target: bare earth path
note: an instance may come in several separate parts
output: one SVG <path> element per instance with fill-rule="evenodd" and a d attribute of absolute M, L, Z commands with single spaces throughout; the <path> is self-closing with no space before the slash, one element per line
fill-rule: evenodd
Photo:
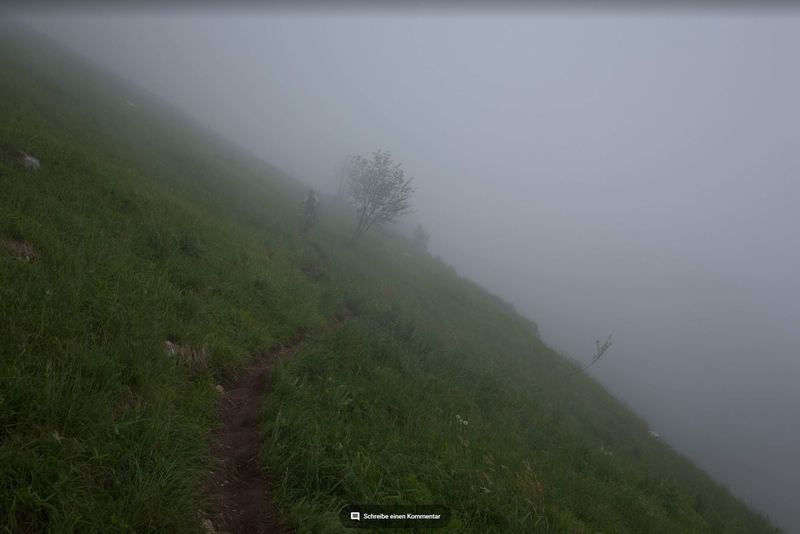
<path fill-rule="evenodd" d="M 212 436 L 211 454 L 217 463 L 207 487 L 207 493 L 213 497 L 215 513 L 210 524 L 206 520 L 206 526 L 209 532 L 237 534 L 250 534 L 285 533 L 290 531 L 280 520 L 270 493 L 270 481 L 259 460 L 262 439 L 259 422 L 261 409 L 266 391 L 267 378 L 280 359 L 290 354 L 296 345 L 257 356 L 249 366 L 244 368 L 230 390 L 225 393 L 220 402 L 220 418 L 223 424 Z"/>
<path fill-rule="evenodd" d="M 269 352 L 257 355 L 240 373 L 231 389 L 223 394 L 219 404 L 219 418 L 223 424 L 212 435 L 211 452 L 217 466 L 210 475 L 205 492 L 213 499 L 213 516 L 204 521 L 208 534 L 282 534 L 291 532 L 287 525 L 281 520 L 271 494 L 271 480 L 258 459 L 263 441 L 260 428 L 260 416 L 267 388 L 269 376 L 280 360 L 291 355 L 299 345 L 309 338 L 308 333 L 303 333 L 290 344 Z M 355 309 L 348 308 L 344 314 L 315 334 L 319 335 L 339 327 L 355 315 Z"/>

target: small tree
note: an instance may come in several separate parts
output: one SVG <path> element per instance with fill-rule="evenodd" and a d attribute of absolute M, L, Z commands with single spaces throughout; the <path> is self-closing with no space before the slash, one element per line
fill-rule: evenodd
<path fill-rule="evenodd" d="M 357 156 L 352 161 L 349 174 L 349 195 L 357 210 L 357 223 L 350 241 L 355 242 L 374 225 L 393 221 L 410 210 L 410 198 L 413 192 L 411 185 L 412 178 L 407 179 L 400 163 L 393 163 L 389 152 L 378 150 L 373 153 L 372 160 Z"/>
<path fill-rule="evenodd" d="M 418 224 L 415 229 L 412 238 L 413 243 L 422 250 L 427 250 L 430 238 L 429 232 L 424 229 L 421 224 Z"/>
<path fill-rule="evenodd" d="M 601 344 L 599 340 L 596 340 L 596 350 L 590 363 L 583 366 L 567 376 L 572 376 L 583 372 L 587 370 L 599 361 L 604 354 L 609 350 L 613 343 L 610 334 L 606 341 Z"/>

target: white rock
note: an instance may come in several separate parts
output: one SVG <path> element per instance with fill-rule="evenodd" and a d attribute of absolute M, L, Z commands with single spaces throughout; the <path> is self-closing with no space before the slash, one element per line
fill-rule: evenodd
<path fill-rule="evenodd" d="M 38 159 L 26 153 L 21 151 L 22 157 L 23 155 L 22 162 L 24 167 L 28 169 L 39 170 L 41 165 Z"/>

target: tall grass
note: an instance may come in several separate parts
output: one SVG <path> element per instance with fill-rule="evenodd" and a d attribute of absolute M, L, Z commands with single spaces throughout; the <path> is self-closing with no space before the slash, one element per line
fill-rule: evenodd
<path fill-rule="evenodd" d="M 351 217 L 325 199 L 320 224 L 305 239 L 296 232 L 295 212 L 304 188 L 262 162 L 196 127 L 154 97 L 104 74 L 41 40 L 4 26 L 0 40 L 0 238 L 29 245 L 37 255 L 24 262 L 0 247 L 0 530 L 7 532 L 197 532 L 205 503 L 200 483 L 209 466 L 207 437 L 215 422 L 215 383 L 224 383 L 251 355 L 296 338 L 297 332 L 318 330 L 338 317 L 350 319 L 308 342 L 277 370 L 264 410 L 264 464 L 275 480 L 277 502 L 291 523 L 302 532 L 339 532 L 338 509 L 345 503 L 438 503 L 452 507 L 451 532 L 769 532 L 771 527 L 665 444 L 648 439 L 647 426 L 585 375 L 562 381 L 577 368 L 538 340 L 535 324 L 390 231 L 362 242 L 357 250 L 344 245 Z M 187 365 L 165 353 L 164 340 L 209 350 L 209 365 Z M 25 150 L 43 161 L 40 172 L 25 171 L 15 160 L 14 150 Z"/>

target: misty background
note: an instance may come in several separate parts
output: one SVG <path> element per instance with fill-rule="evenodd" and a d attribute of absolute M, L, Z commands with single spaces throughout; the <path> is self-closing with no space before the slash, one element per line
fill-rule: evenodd
<path fill-rule="evenodd" d="M 196 119 L 312 185 L 333 192 L 336 171 L 344 155 L 387 148 L 415 180 L 414 219 L 431 231 L 431 250 L 538 323 L 544 340 L 564 353 L 587 363 L 596 341 L 613 333 L 615 346 L 591 372 L 669 442 L 739 496 L 790 532 L 800 532 L 800 281 L 800 19 L 787 13 L 770 17 L 586 15 L 505 18 L 497 16 L 404 17 L 175 14 L 83 14 L 25 17 L 24 22 L 178 106 Z"/>

